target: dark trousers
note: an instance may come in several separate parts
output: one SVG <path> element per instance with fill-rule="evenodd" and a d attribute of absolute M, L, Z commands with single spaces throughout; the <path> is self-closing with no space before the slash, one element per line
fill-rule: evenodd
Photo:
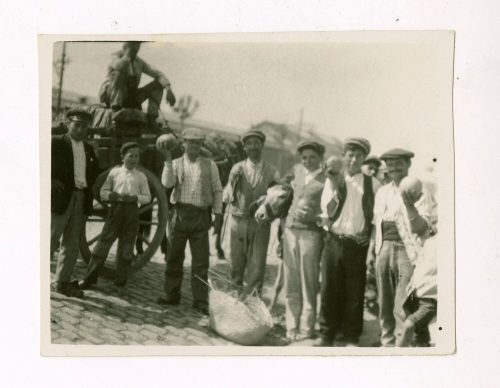
<path fill-rule="evenodd" d="M 321 311 L 320 322 L 320 332 L 322 337 L 331 342 L 338 332 L 342 331 L 347 342 L 357 342 L 362 332 L 363 322 L 364 293 L 366 278 L 366 258 L 368 247 L 359 245 L 353 240 L 346 238 L 339 238 L 327 232 L 324 242 L 324 247 L 322 255 Z"/>
<path fill-rule="evenodd" d="M 191 284 L 193 299 L 193 303 L 198 305 L 202 304 L 204 305 L 208 304 L 208 286 L 203 282 L 208 282 L 209 254 L 209 240 L 208 231 L 211 225 L 211 215 L 209 210 L 189 205 L 177 204 L 174 209 L 169 246 L 166 256 L 165 289 L 167 298 L 171 300 L 180 300 L 180 295 L 183 276 L 183 265 L 185 254 L 186 243 L 189 241 L 192 259 Z"/>
<path fill-rule="evenodd" d="M 100 237 L 92 252 L 92 256 L 87 268 L 86 279 L 96 283 L 99 272 L 103 266 L 105 261 L 114 242 L 118 239 L 118 245 L 116 258 L 117 272 L 117 277 L 119 285 L 123 285 L 126 281 L 126 275 L 134 256 L 134 245 L 138 230 L 139 218 L 138 206 L 137 203 L 127 203 L 116 202 L 112 203 Z"/>

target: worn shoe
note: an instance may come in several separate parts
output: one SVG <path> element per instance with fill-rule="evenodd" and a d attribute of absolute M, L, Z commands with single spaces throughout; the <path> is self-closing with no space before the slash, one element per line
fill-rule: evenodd
<path fill-rule="evenodd" d="M 95 285 L 97 284 L 97 280 L 95 280 L 88 278 L 82 279 L 84 280 L 79 281 L 78 285 L 81 290 L 86 290 L 91 288 Z"/>
<path fill-rule="evenodd" d="M 62 294 L 68 297 L 71 297 L 82 298 L 84 295 L 83 291 L 79 288 L 78 283 L 77 281 L 71 282 L 57 282 L 57 281 L 51 284 L 51 290 Z"/>
<path fill-rule="evenodd" d="M 196 303 L 192 305 L 195 311 L 203 315 L 209 316 L 209 310 L 207 305 L 203 303 Z"/>
<path fill-rule="evenodd" d="M 332 347 L 334 342 L 333 340 L 328 339 L 321 337 L 319 338 L 313 342 L 312 346 L 317 347 Z"/>
<path fill-rule="evenodd" d="M 180 304 L 180 300 L 171 298 L 166 298 L 160 297 L 157 299 L 157 303 L 161 305 L 174 305 L 172 306 L 178 305 Z"/>

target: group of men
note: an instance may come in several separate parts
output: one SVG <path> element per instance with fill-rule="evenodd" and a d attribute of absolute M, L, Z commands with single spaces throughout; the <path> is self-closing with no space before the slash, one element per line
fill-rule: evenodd
<path fill-rule="evenodd" d="M 191 128 L 183 131 L 184 155 L 174 160 L 168 147 L 160 149 L 165 161 L 161 180 L 166 189 L 172 189 L 173 214 L 169 227 L 169 248 L 166 254 L 165 295 L 157 301 L 165 305 L 180 304 L 185 247 L 189 241 L 192 258 L 191 284 L 194 310 L 208 315 L 209 229 L 221 234 L 223 202 L 228 213 L 231 277 L 235 287 L 243 293 L 262 294 L 271 226 L 270 222 L 260 222 L 253 215 L 252 207 L 274 183 L 286 181 L 293 186 L 294 197 L 283 226 L 283 258 L 284 262 L 287 336 L 292 341 L 316 337 L 316 297 L 321 282 L 320 330 L 317 346 L 333 346 L 340 338 L 346 345 L 357 345 L 363 328 L 363 309 L 367 262 L 374 262 L 379 299 L 382 346 L 394 346 L 402 335 L 407 314 L 404 308 L 409 284 L 425 240 L 431 232 L 431 202 L 427 192 L 400 191 L 399 185 L 408 174 L 414 153 L 400 149 L 393 149 L 376 158 L 369 156 L 371 149 L 369 140 L 351 137 L 344 142 L 343 156 L 324 159 L 325 146 L 312 141 L 301 142 L 297 148 L 301 161 L 281 180 L 277 168 L 261 158 L 266 136 L 259 130 L 249 130 L 241 138 L 247 158 L 233 166 L 226 187 L 222 187 L 216 163 L 199 154 L 206 136 L 200 129 Z M 138 225 L 137 208 L 151 199 L 145 178 L 136 168 L 140 151 L 137 143 L 126 144 L 121 148 L 123 164 L 111 171 L 100 193 L 102 200 L 110 203 L 110 213 L 101 236 L 93 252 L 86 276 L 80 283 L 72 279 L 85 217 L 92 211 L 93 194 L 91 189 L 96 177 L 98 163 L 92 147 L 84 141 L 92 117 L 86 111 L 75 109 L 67 113 L 68 134 L 52 137 L 51 209 L 51 259 L 59 246 L 53 290 L 69 296 L 82 297 L 84 289 L 94 286 L 113 241 L 119 239 L 119 269 L 116 284 L 122 288 L 126 283 L 126 274 L 133 256 L 133 247 Z M 100 94 L 101 101 L 116 112 L 124 107 L 139 108 L 144 99 L 149 99 L 148 116 L 152 124 L 157 120 L 159 103 L 165 89 L 167 102 L 171 105 L 176 103 L 168 79 L 138 58 L 139 43 L 127 42 L 111 64 Z M 138 88 L 142 72 L 152 75 L 156 80 L 142 88 Z M 417 337 L 429 341 L 425 327 L 417 327 Z M 436 311 L 432 299 L 425 307 L 430 311 L 426 319 Z M 386 170 L 378 180 L 375 175 L 383 163 Z"/>
<path fill-rule="evenodd" d="M 292 341 L 315 337 L 316 296 L 318 291 L 319 267 L 322 267 L 320 334 L 317 346 L 333 346 L 340 335 L 346 345 L 357 345 L 363 328 L 363 309 L 367 262 L 375 262 L 380 309 L 381 339 L 382 346 L 394 346 L 403 329 L 406 313 L 403 308 L 407 295 L 406 289 L 411 278 L 419 246 L 431 231 L 430 219 L 431 203 L 427 193 L 401 192 L 397 186 L 408 174 L 414 153 L 400 149 L 389 150 L 380 157 L 386 164 L 391 181 L 382 187 L 378 179 L 361 171 L 370 151 L 370 143 L 364 138 L 350 138 L 345 141 L 343 157 L 331 157 L 323 164 L 324 147 L 316 142 L 304 141 L 297 147 L 302 161 L 281 180 L 277 169 L 261 157 L 266 135 L 258 130 L 250 130 L 241 137 L 247 158 L 233 166 L 226 188 L 222 188 L 214 162 L 199 156 L 199 150 L 204 140 L 204 134 L 195 128 L 184 131 L 185 155 L 173 161 L 168 149 L 162 150 L 166 159 L 162 180 L 166 188 L 174 188 L 171 201 L 174 205 L 173 229 L 170 237 L 172 248 L 166 257 L 167 263 L 165 280 L 166 296 L 158 301 L 164 305 L 179 304 L 185 244 L 189 240 L 192 256 L 192 284 L 194 308 L 208 314 L 208 236 L 213 212 L 216 232 L 222 227 L 221 211 L 223 201 L 228 207 L 229 241 L 231 261 L 231 277 L 234 285 L 240 292 L 261 294 L 264 280 L 271 223 L 258 221 L 252 211 L 252 206 L 274 184 L 285 180 L 293 185 L 294 197 L 286 219 L 284 231 L 284 253 L 287 335 Z"/>
<path fill-rule="evenodd" d="M 324 146 L 307 140 L 297 147 L 302 160 L 285 179 L 294 187 L 294 198 L 286 219 L 284 237 L 285 286 L 287 314 L 287 335 L 294 340 L 314 337 L 319 270 L 321 264 L 321 297 L 319 346 L 332 346 L 340 334 L 346 344 L 357 345 L 363 326 L 363 304 L 367 262 L 375 262 L 383 346 L 394 346 L 406 316 L 403 306 L 407 296 L 406 288 L 411 278 L 418 247 L 431 231 L 430 218 L 431 204 L 426 191 L 418 195 L 398 190 L 399 183 L 408 175 L 413 153 L 399 149 L 388 151 L 379 158 L 386 162 L 391 181 L 381 187 L 379 180 L 360 171 L 370 151 L 370 143 L 361 137 L 345 140 L 343 157 L 330 157 L 323 163 Z M 219 233 L 222 227 L 222 206 L 224 201 L 230 214 L 229 240 L 231 260 L 231 277 L 236 288 L 248 293 L 262 293 L 271 226 L 269 222 L 261 223 L 253 216 L 251 205 L 266 193 L 270 186 L 280 181 L 279 170 L 261 158 L 266 136 L 258 130 L 250 130 L 241 137 L 247 158 L 233 166 L 227 186 L 223 189 L 215 162 L 199 155 L 205 136 L 201 129 L 189 128 L 183 134 L 185 154 L 173 161 L 169 148 L 161 149 L 165 162 L 161 183 L 172 192 L 173 216 L 170 227 L 170 248 L 166 254 L 165 297 L 158 300 L 160 304 L 175 305 L 180 303 L 185 246 L 189 240 L 192 257 L 192 271 L 191 278 L 194 309 L 208 315 L 209 230 L 212 226 Z M 52 138 L 52 200 L 51 257 L 62 235 L 53 289 L 69 296 L 82 296 L 82 290 L 96 283 L 97 277 L 114 239 L 120 238 L 122 248 L 127 245 L 125 263 L 129 263 L 137 226 L 137 207 L 151 197 L 143 178 L 135 168 L 139 158 L 137 145 L 129 144 L 122 149 L 123 165 L 111 171 L 101 193 L 102 199 L 114 203 L 112 215 L 94 251 L 85 280 L 79 284 L 71 279 L 77 257 L 84 216 L 90 213 L 92 202 L 91 188 L 97 171 L 97 161 L 92 148 L 83 140 L 91 118 L 84 110 L 68 111 L 68 134 Z M 124 285 L 127 280 L 122 278 L 118 285 Z M 127 229 L 121 223 L 133 225 Z"/>

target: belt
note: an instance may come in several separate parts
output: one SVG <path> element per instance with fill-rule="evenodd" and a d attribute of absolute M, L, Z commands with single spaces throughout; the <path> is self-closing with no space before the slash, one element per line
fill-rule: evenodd
<path fill-rule="evenodd" d="M 204 211 L 208 211 L 209 209 L 209 207 L 204 208 L 190 204 L 182 203 L 176 202 L 178 203 L 173 204 L 173 206 L 174 208 L 190 210 Z"/>
<path fill-rule="evenodd" d="M 357 243 L 353 236 L 344 234 L 338 234 L 331 231 L 327 231 L 327 234 L 331 236 L 333 238 L 339 241 L 347 241 Z"/>
<path fill-rule="evenodd" d="M 86 188 L 80 188 L 74 187 L 73 190 L 76 191 L 82 191 L 82 192 L 86 190 Z"/>

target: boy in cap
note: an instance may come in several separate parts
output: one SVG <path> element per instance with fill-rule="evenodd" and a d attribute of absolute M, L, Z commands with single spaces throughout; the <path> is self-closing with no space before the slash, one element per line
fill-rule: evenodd
<path fill-rule="evenodd" d="M 71 278 L 78 255 L 80 238 L 85 222 L 85 216 L 91 213 L 93 205 L 93 197 L 91 189 L 98 171 L 98 163 L 92 146 L 85 141 L 92 116 L 86 111 L 79 109 L 71 109 L 66 113 L 68 134 L 52 136 L 51 157 L 51 236 L 50 257 L 52 258 L 62 235 L 62 241 L 60 246 L 55 277 L 55 281 L 52 285 L 52 290 L 68 296 L 82 297 L 83 293 L 78 286 L 77 282 L 72 282 Z"/>
<path fill-rule="evenodd" d="M 114 242 L 118 237 L 117 262 L 117 273 L 115 281 L 116 286 L 123 287 L 127 281 L 127 273 L 134 256 L 133 250 L 139 224 L 139 207 L 151 201 L 151 196 L 146 175 L 137 169 L 140 156 L 140 146 L 134 142 L 129 142 L 122 145 L 120 150 L 123 164 L 111 169 L 100 191 L 100 196 L 102 200 L 110 203 L 110 209 L 101 234 L 93 250 L 85 278 L 80 283 L 80 288 L 86 289 L 97 283 L 99 273 L 105 261 Z"/>
<path fill-rule="evenodd" d="M 225 191 L 225 199 L 229 202 L 231 218 L 230 242 L 231 262 L 231 274 L 233 282 L 237 287 L 242 287 L 246 272 L 246 284 L 245 293 L 250 293 L 256 290 L 259 295 L 262 291 L 270 233 L 270 222 L 259 224 L 250 213 L 250 205 L 266 193 L 269 186 L 279 180 L 279 171 L 272 165 L 262 159 L 262 151 L 266 137 L 260 130 L 251 130 L 242 135 L 242 140 L 247 159 L 237 163 L 232 167 Z"/>
<path fill-rule="evenodd" d="M 321 199 L 322 219 L 329 220 L 324 227 L 327 231 L 322 256 L 321 306 L 320 329 L 321 337 L 316 346 L 333 346 L 335 337 L 342 332 L 347 346 L 356 346 L 362 332 L 365 282 L 366 278 L 366 258 L 372 222 L 374 197 L 381 184 L 375 178 L 362 174 L 361 167 L 370 150 L 370 142 L 363 138 L 349 138 L 344 142 L 343 171 L 339 171 L 337 163 L 333 163 L 334 169 L 328 172 Z"/>
<path fill-rule="evenodd" d="M 166 99 L 170 106 L 175 106 L 176 99 L 172 91 L 170 82 L 163 73 L 155 69 L 136 55 L 140 49 L 141 42 L 130 41 L 124 43 L 122 50 L 115 54 L 115 57 L 109 66 L 106 79 L 102 85 L 99 92 L 100 101 L 115 111 L 125 108 L 132 108 L 141 110 L 141 103 L 148 99 L 148 116 L 150 125 L 156 125 L 156 121 L 163 93 L 163 89 L 167 90 Z M 150 76 L 155 80 L 139 88 L 142 72 Z"/>
<path fill-rule="evenodd" d="M 406 315 L 403 308 L 403 304 L 406 298 L 406 288 L 413 272 L 413 267 L 421 250 L 423 240 L 429 234 L 430 201 L 428 193 L 424 190 L 420 196 L 416 196 L 410 192 L 401 193 L 399 189 L 400 182 L 408 175 L 414 153 L 406 150 L 397 148 L 386 152 L 380 158 L 386 163 L 392 182 L 383 186 L 376 195 L 374 209 L 374 228 L 368 252 L 368 261 L 375 262 L 375 266 L 379 303 L 379 317 L 381 328 L 381 346 L 395 346 L 396 337 L 400 337 Z M 422 335 L 427 336 L 427 332 Z"/>
<path fill-rule="evenodd" d="M 209 256 L 209 239 L 208 232 L 212 225 L 212 211 L 215 215 L 214 224 L 215 232 L 219 233 L 222 225 L 222 188 L 217 167 L 214 161 L 200 155 L 205 136 L 202 131 L 196 128 L 188 128 L 183 133 L 185 152 L 183 156 L 172 161 L 172 155 L 168 149 L 160 149 L 166 159 L 162 175 L 162 184 L 168 189 L 172 187 L 171 202 L 175 208 L 170 227 L 169 246 L 166 256 L 165 286 L 166 298 L 159 298 L 158 303 L 169 305 L 178 305 L 180 301 L 183 272 L 184 253 L 187 241 L 189 241 L 192 258 L 191 285 L 193 297 L 193 306 L 195 310 L 208 316 L 208 288 L 206 284 L 208 280 Z"/>
<path fill-rule="evenodd" d="M 313 141 L 301 141 L 297 148 L 301 161 L 293 167 L 291 173 L 286 175 L 294 191 L 293 200 L 286 218 L 283 234 L 283 256 L 287 337 L 292 340 L 301 340 L 313 338 L 316 319 L 320 261 L 323 244 L 322 230 L 317 224 L 317 219 L 321 212 L 320 204 L 321 196 L 326 178 L 321 166 L 325 149 L 323 145 Z"/>

